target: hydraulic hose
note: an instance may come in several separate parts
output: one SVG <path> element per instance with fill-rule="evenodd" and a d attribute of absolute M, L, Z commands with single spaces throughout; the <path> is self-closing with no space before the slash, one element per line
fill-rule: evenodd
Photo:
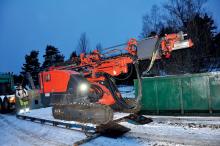
<path fill-rule="evenodd" d="M 153 66 L 157 56 L 159 52 L 161 42 L 163 38 L 160 38 L 156 43 L 155 48 L 152 53 L 152 55 L 150 63 L 146 71 L 144 71 L 144 74 L 146 74 L 150 71 Z"/>
<path fill-rule="evenodd" d="M 121 97 L 120 97 L 116 94 L 119 93 L 119 92 L 116 86 L 113 82 L 110 77 L 110 75 L 106 74 L 103 75 L 105 76 L 108 88 L 110 91 L 114 99 L 119 106 L 125 109 L 132 109 L 133 107 L 127 104 L 125 100 Z"/>
<path fill-rule="evenodd" d="M 104 72 L 105 79 L 106 77 L 107 86 L 109 89 L 111 93 L 117 104 L 123 108 L 134 113 L 138 113 L 140 111 L 141 107 L 142 91 L 142 82 L 139 70 L 137 57 L 131 56 L 129 56 L 133 59 L 135 70 L 136 70 L 138 85 L 138 95 L 135 99 L 135 105 L 133 106 L 130 105 L 126 103 L 126 102 L 123 98 L 118 96 L 117 93 L 119 92 L 118 89 L 114 83 L 112 82 L 111 77 L 111 76 L 105 73 Z"/>

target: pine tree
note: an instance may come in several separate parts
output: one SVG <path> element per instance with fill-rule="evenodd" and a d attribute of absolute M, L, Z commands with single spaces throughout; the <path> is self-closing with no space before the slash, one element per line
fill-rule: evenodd
<path fill-rule="evenodd" d="M 72 58 L 77 57 L 76 51 L 73 51 L 71 54 L 69 59 L 71 60 Z"/>
<path fill-rule="evenodd" d="M 216 56 L 219 57 L 220 57 L 220 32 L 217 34 L 216 35 L 214 38 L 214 43 L 216 52 Z"/>
<path fill-rule="evenodd" d="M 40 65 L 38 57 L 39 53 L 38 51 L 34 50 L 29 53 L 31 54 L 26 55 L 25 58 L 25 63 L 23 65 L 22 69 L 21 74 L 24 78 L 26 77 L 26 73 L 29 72 L 31 75 L 33 79 L 35 85 L 38 85 L 38 74 L 40 70 Z"/>
<path fill-rule="evenodd" d="M 208 16 L 209 15 L 205 13 L 205 15 L 203 16 L 196 15 L 192 21 L 187 22 L 187 28 L 186 28 L 189 35 L 193 40 L 195 48 L 195 55 L 199 55 L 202 57 L 208 56 L 212 54 L 213 44 L 214 33 L 216 29 L 215 25 L 214 24 L 214 19 L 213 21 L 212 17 Z"/>
<path fill-rule="evenodd" d="M 42 66 L 41 69 L 43 70 L 51 66 L 55 65 L 59 63 L 63 63 L 64 61 L 64 57 L 60 52 L 57 47 L 56 49 L 54 46 L 49 45 L 46 47 L 46 51 L 44 56 L 42 57 L 44 57 L 44 61 Z"/>
<path fill-rule="evenodd" d="M 209 58 L 212 56 L 215 56 L 214 43 L 214 35 L 216 28 L 214 24 L 214 20 L 209 16 L 205 13 L 203 16 L 197 15 L 194 18 L 194 19 L 188 22 L 187 23 L 187 32 L 190 37 L 194 43 L 193 54 L 194 72 L 198 72 L 205 66 L 202 64 L 206 63 L 206 64 L 210 62 L 204 62 L 204 59 Z"/>
<path fill-rule="evenodd" d="M 78 57 L 76 51 L 73 51 L 70 56 L 70 58 L 65 62 L 68 64 L 74 65 L 73 64 L 77 65 L 81 62 L 80 61 L 79 55 Z"/>

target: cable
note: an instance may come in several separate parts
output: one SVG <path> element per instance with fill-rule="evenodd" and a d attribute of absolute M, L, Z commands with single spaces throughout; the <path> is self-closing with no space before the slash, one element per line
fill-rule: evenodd
<path fill-rule="evenodd" d="M 91 89 L 93 89 L 95 93 L 89 95 L 89 98 L 91 102 L 96 102 L 103 96 L 104 92 L 100 86 L 93 84 L 91 84 Z"/>
<path fill-rule="evenodd" d="M 162 40 L 164 39 L 162 38 L 160 38 L 156 43 L 154 50 L 153 49 L 151 60 L 149 65 L 146 71 L 143 72 L 143 74 L 147 74 L 152 68 L 154 64 L 155 61 L 160 49 L 160 45 Z"/>

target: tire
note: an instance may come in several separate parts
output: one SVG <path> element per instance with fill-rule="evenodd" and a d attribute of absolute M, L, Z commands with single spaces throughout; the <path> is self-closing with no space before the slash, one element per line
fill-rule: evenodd
<path fill-rule="evenodd" d="M 5 113 L 9 112 L 9 111 L 10 104 L 7 97 L 5 97 L 2 104 L 3 109 L 3 113 Z"/>
<path fill-rule="evenodd" d="M 3 104 L 1 97 L 0 99 L 0 113 L 4 112 L 3 111 L 3 105 L 2 102 Z"/>

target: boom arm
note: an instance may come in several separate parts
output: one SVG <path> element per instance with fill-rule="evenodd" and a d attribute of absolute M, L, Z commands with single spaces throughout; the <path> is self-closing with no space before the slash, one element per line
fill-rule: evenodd
<path fill-rule="evenodd" d="M 99 51 L 95 50 L 90 54 L 86 55 L 84 54 L 80 54 L 80 59 L 81 63 L 77 66 L 64 66 L 54 68 L 59 70 L 65 69 L 74 70 L 81 70 L 84 75 L 91 84 L 90 93 L 97 95 L 96 102 L 107 105 L 112 105 L 118 103 L 123 106 L 129 108 L 123 100 L 120 93 L 118 92 L 117 88 L 111 80 L 111 76 L 117 76 L 123 73 L 128 73 L 128 64 L 135 63 L 136 70 L 139 76 L 138 67 L 137 47 L 139 42 L 133 38 L 128 41 L 127 45 L 124 49 L 129 53 L 126 54 L 106 59 L 102 58 Z M 159 55 L 163 55 L 167 58 L 169 58 L 172 51 L 183 48 L 190 47 L 193 45 L 191 40 L 184 40 L 184 35 L 182 32 L 177 34 L 168 34 L 163 37 L 157 40 L 157 44 L 154 50 L 158 53 L 158 51 L 163 52 Z M 152 52 L 152 60 L 154 60 L 157 53 Z M 153 63 L 150 63 L 149 69 L 151 68 Z"/>
<path fill-rule="evenodd" d="M 180 32 L 176 34 L 166 34 L 164 38 L 163 36 L 161 43 L 161 47 L 163 54 L 166 58 L 170 58 L 171 54 L 171 52 L 176 50 L 192 47 L 193 45 L 192 41 L 191 39 L 185 40 L 184 39 L 185 36 L 187 36 L 187 34 L 183 34 L 183 32 Z"/>

